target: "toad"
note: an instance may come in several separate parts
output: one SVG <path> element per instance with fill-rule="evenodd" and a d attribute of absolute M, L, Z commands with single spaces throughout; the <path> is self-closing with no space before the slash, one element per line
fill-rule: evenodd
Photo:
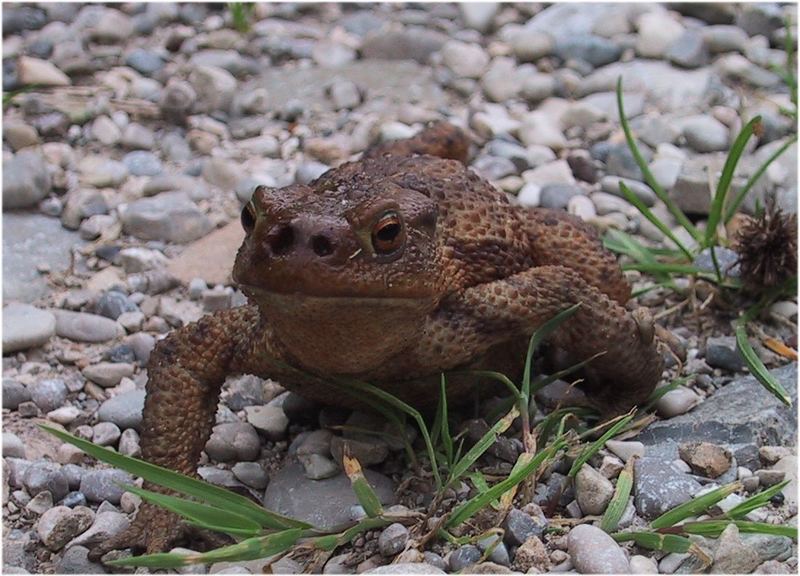
<path fill-rule="evenodd" d="M 643 309 L 627 310 L 630 290 L 613 255 L 605 251 L 593 227 L 564 212 L 518 206 L 467 167 L 468 136 L 450 124 L 438 122 L 411 139 L 384 144 L 367 151 L 361 159 L 332 169 L 310 184 L 277 189 L 259 187 L 240 215 L 246 236 L 236 258 L 233 277 L 251 304 L 211 314 L 174 332 L 157 344 L 150 359 L 141 438 L 142 458 L 192 476 L 211 432 L 221 387 L 226 376 L 247 373 L 273 379 L 300 395 L 327 403 L 358 405 L 334 380 L 344 377 L 369 382 L 418 407 L 438 401 L 440 373 L 448 371 L 448 397 L 452 403 L 465 396 L 474 379 L 463 376 L 470 369 L 493 370 L 519 375 L 529 337 L 539 326 L 572 304 L 582 305 L 549 339 L 575 363 L 596 355 L 585 371 L 584 387 L 594 403 L 606 413 L 620 412 L 646 399 L 660 378 L 663 366 L 650 317 Z M 131 528 L 92 550 L 93 559 L 112 549 L 132 546 L 152 553 L 168 549 L 190 530 L 174 515 L 144 502 Z"/>

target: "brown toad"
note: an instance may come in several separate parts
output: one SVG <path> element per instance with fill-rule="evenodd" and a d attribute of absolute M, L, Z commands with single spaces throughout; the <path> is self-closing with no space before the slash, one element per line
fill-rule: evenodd
<path fill-rule="evenodd" d="M 309 185 L 295 185 L 279 190 L 259 188 L 241 214 L 246 237 L 235 262 L 234 278 L 253 304 L 210 315 L 177 331 L 158 344 L 150 361 L 141 443 L 143 459 L 192 475 L 213 426 L 220 387 L 228 374 L 249 373 L 273 379 L 307 397 L 334 404 L 354 404 L 353 399 L 330 381 L 335 376 L 368 381 L 411 403 L 419 405 L 437 402 L 439 373 L 480 368 L 518 375 L 529 335 L 544 322 L 573 303 L 583 304 L 550 341 L 577 362 L 599 353 L 586 371 L 586 390 L 603 411 L 619 411 L 646 399 L 662 373 L 662 362 L 646 315 L 632 313 L 623 308 L 631 293 L 613 256 L 603 249 L 594 229 L 566 213 L 517 206 L 465 166 L 469 141 L 458 128 L 438 123 L 412 139 L 375 147 L 360 160 L 334 168 Z M 135 546 L 154 553 L 168 548 L 185 530 L 175 516 L 144 504 L 130 530 L 94 549 L 93 558 L 112 548 Z M 473 380 L 462 375 L 448 377 L 448 397 L 456 400 Z"/>

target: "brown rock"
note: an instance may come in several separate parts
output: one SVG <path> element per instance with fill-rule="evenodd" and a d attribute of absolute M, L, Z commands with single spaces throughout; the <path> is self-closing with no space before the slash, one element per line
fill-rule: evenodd
<path fill-rule="evenodd" d="M 534 567 L 542 573 L 550 572 L 551 564 L 548 552 L 545 546 L 538 537 L 532 536 L 525 541 L 517 550 L 514 562 L 514 567 L 522 572 L 526 572 Z"/>
<path fill-rule="evenodd" d="M 696 473 L 711 478 L 717 478 L 729 469 L 731 464 L 731 455 L 728 450 L 720 446 L 706 442 L 693 442 L 679 445 L 679 455 L 681 459 L 688 463 L 692 470 Z"/>
<path fill-rule="evenodd" d="M 177 257 L 171 260 L 168 267 L 168 271 L 182 282 L 187 283 L 195 278 L 202 278 L 208 285 L 227 284 L 231 282 L 230 276 L 237 251 L 243 240 L 245 235 L 241 225 L 238 221 L 233 221 L 224 227 L 214 231 L 197 241 L 191 244 Z"/>

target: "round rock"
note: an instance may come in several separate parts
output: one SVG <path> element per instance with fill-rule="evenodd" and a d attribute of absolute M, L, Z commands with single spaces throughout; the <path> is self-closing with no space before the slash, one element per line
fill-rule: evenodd
<path fill-rule="evenodd" d="M 87 472 L 82 476 L 79 491 L 84 494 L 89 501 L 98 502 L 108 501 L 115 505 L 119 504 L 121 496 L 126 490 L 119 485 L 133 484 L 133 479 L 130 474 L 120 470 L 112 469 L 104 469 L 100 470 L 92 470 Z"/>
<path fill-rule="evenodd" d="M 617 574 L 630 573 L 629 563 L 622 549 L 609 535 L 599 528 L 585 524 L 574 527 L 569 533 L 568 540 L 568 550 L 574 566 L 580 573 L 589 574 Z"/>
<path fill-rule="evenodd" d="M 55 333 L 56 321 L 52 313 L 26 304 L 19 304 L 13 303 L 3 309 L 3 330 L 2 339 L 3 353 L 6 354 L 40 346 L 48 342 Z"/>

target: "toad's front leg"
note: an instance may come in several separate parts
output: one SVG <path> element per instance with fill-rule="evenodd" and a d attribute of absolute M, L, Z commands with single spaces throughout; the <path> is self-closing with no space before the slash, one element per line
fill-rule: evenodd
<path fill-rule="evenodd" d="M 578 362 L 599 354 L 586 369 L 586 386 L 594 403 L 607 415 L 625 410 L 646 400 L 658 382 L 663 370 L 663 362 L 648 315 L 631 313 L 598 289 L 585 281 L 575 270 L 561 266 L 542 266 L 529 269 L 508 278 L 466 289 L 447 304 L 459 321 L 446 327 L 441 341 L 469 342 L 469 347 L 487 347 L 517 336 L 526 337 L 559 312 L 574 304 L 582 304 L 577 312 L 561 326 L 552 339 L 555 344 L 568 352 L 573 362 Z"/>
<path fill-rule="evenodd" d="M 243 372 L 256 354 L 269 355 L 261 318 L 255 307 L 247 306 L 209 315 L 172 333 L 155 347 L 149 363 L 141 438 L 142 458 L 152 463 L 189 475 L 195 475 L 198 461 L 213 426 L 220 390 L 226 376 Z M 131 547 L 153 553 L 168 549 L 178 541 L 189 535 L 191 529 L 174 514 L 150 504 L 142 503 L 134 522 L 126 531 L 95 546 L 89 556 L 96 560 L 110 550 Z M 145 483 L 147 489 L 159 492 L 168 492 L 163 488 Z"/>

